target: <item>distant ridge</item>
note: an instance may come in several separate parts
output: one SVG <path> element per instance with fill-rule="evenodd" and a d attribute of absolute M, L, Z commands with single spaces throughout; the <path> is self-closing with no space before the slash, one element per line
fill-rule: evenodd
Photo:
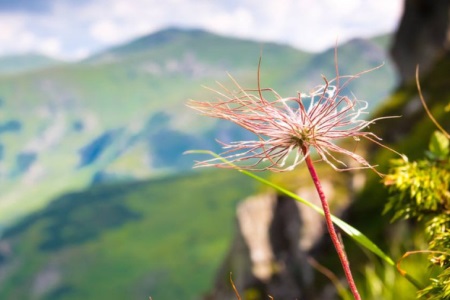
<path fill-rule="evenodd" d="M 212 36 L 212 34 L 204 30 L 198 29 L 184 29 L 173 27 L 171 27 L 154 33 L 150 34 L 144 36 L 131 41 L 131 42 L 124 45 L 118 46 L 110 49 L 109 52 L 125 53 L 130 50 L 137 51 L 139 50 L 144 51 L 150 50 L 150 49 L 174 42 L 181 38 L 186 39 L 197 38 L 207 36 Z"/>
<path fill-rule="evenodd" d="M 184 29 L 176 27 L 171 27 L 140 37 L 116 46 L 112 47 L 93 55 L 85 60 L 85 61 L 89 62 L 103 59 L 111 56 L 120 57 L 129 55 L 133 53 L 146 52 L 173 43 L 183 43 L 190 39 L 194 39 L 208 36 L 213 37 L 214 35 L 202 29 Z"/>
<path fill-rule="evenodd" d="M 127 58 L 134 55 L 145 54 L 149 54 L 155 51 L 160 51 L 166 48 L 171 52 L 175 47 L 180 52 L 184 50 L 204 48 L 203 50 L 207 51 L 210 49 L 217 53 L 217 46 L 221 46 L 228 51 L 233 51 L 235 48 L 238 52 L 239 47 L 230 47 L 230 44 L 237 43 L 240 45 L 245 45 L 245 49 L 251 46 L 252 50 L 255 46 L 258 54 L 262 49 L 264 52 L 269 51 L 273 48 L 279 48 L 290 49 L 293 51 L 311 55 L 311 53 L 299 50 L 287 45 L 271 42 L 256 41 L 235 37 L 222 35 L 214 33 L 201 29 L 189 29 L 174 27 L 170 27 L 129 41 L 102 51 L 91 56 L 84 60 L 84 62 L 107 62 L 114 61 L 118 59 Z"/>

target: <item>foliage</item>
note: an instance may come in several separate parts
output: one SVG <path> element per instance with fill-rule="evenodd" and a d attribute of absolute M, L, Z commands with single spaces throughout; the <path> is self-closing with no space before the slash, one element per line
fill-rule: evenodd
<path fill-rule="evenodd" d="M 390 197 L 384 212 L 393 211 L 392 220 L 409 219 L 424 222 L 426 227 L 425 232 L 429 247 L 426 251 L 429 255 L 430 266 L 436 265 L 442 268 L 441 274 L 435 278 L 432 278 L 430 284 L 418 293 L 418 298 L 429 299 L 450 299 L 450 189 L 450 164 L 449 137 L 444 133 L 436 131 L 432 136 L 429 144 L 429 148 L 424 159 L 411 162 L 400 160 L 392 161 L 390 173 L 383 181 L 389 187 Z"/>

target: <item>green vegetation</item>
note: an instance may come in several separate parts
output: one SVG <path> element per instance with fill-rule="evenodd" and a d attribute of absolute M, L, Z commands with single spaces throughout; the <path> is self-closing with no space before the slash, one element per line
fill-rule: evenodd
<path fill-rule="evenodd" d="M 412 162 L 393 161 L 389 175 L 385 178 L 385 182 L 388 186 L 391 195 L 384 211 L 393 211 L 393 220 L 403 219 L 421 221 L 425 234 L 425 238 L 429 245 L 427 250 L 418 251 L 414 254 L 424 253 L 429 255 L 429 267 L 438 266 L 442 269 L 436 277 L 429 280 L 428 286 L 419 292 L 419 297 L 423 299 L 448 299 L 450 295 L 449 285 L 450 281 L 450 218 L 448 213 L 450 204 L 450 167 L 449 138 L 437 130 L 432 136 L 427 154 L 427 158 Z"/>
<path fill-rule="evenodd" d="M 391 196 L 383 185 L 382 179 L 371 171 L 364 172 L 366 179 L 365 186 L 355 195 L 348 195 L 349 189 L 343 189 L 331 200 L 336 204 L 336 198 L 342 200 L 352 196 L 354 200 L 345 212 L 346 221 L 367 236 L 396 261 L 401 260 L 404 254 L 410 251 L 418 251 L 423 254 L 408 255 L 401 263 L 402 270 L 417 280 L 422 289 L 418 289 L 390 264 L 381 261 L 375 256 L 344 237 L 346 248 L 362 299 L 414 299 L 418 297 L 425 299 L 449 299 L 449 285 L 448 256 L 450 252 L 448 236 L 449 174 L 448 164 L 449 146 L 448 138 L 439 133 L 432 135 L 436 128 L 420 103 L 415 81 L 398 88 L 384 103 L 374 117 L 393 116 L 403 116 L 378 122 L 370 129 L 384 139 L 383 143 L 409 157 L 409 164 L 400 159 L 392 165 L 391 160 L 399 157 L 392 152 L 362 143 L 358 147 L 358 151 L 366 152 L 369 161 L 377 166 L 382 173 L 391 173 L 385 180 L 394 185 L 390 187 Z M 445 56 L 420 80 L 429 109 L 441 125 L 448 131 L 450 127 L 450 119 L 448 115 L 450 99 L 448 84 L 450 65 L 450 57 Z M 273 176 L 276 182 L 293 190 L 304 184 L 301 173 L 297 171 L 284 175 Z M 338 275 L 342 275 L 336 255 L 325 250 L 315 259 Z M 323 180 L 332 182 L 335 189 L 345 183 L 345 175 L 319 169 L 319 176 Z M 329 283 L 328 279 L 324 284 L 319 278 L 316 284 L 317 288 Z M 391 223 L 392 218 L 397 219 L 396 223 Z"/>
<path fill-rule="evenodd" d="M 385 206 L 389 201 L 389 195 L 387 189 L 382 189 L 379 177 L 373 175 L 369 177 L 365 186 L 350 209 L 348 223 L 359 229 L 384 249 L 388 249 L 397 261 L 408 251 L 427 250 L 429 247 L 425 232 L 429 231 L 423 223 L 417 223 L 416 219 L 389 223 L 392 217 L 408 217 L 419 216 L 415 210 L 419 202 L 423 205 L 432 204 L 427 199 L 440 203 L 436 208 L 442 208 L 446 200 L 444 196 L 438 200 L 434 197 L 429 198 L 430 194 L 426 191 L 432 183 L 423 184 L 426 176 L 431 180 L 440 178 L 445 180 L 445 171 L 436 171 L 432 157 L 432 153 L 441 157 L 445 152 L 443 144 L 437 142 L 440 138 L 434 137 L 430 147 L 429 143 L 430 137 L 436 128 L 420 103 L 416 83 L 412 82 L 399 88 L 385 103 L 376 116 L 398 115 L 402 118 L 380 121 L 374 128 L 389 146 L 406 155 L 411 162 L 397 167 L 410 171 L 420 176 L 402 183 L 403 192 L 399 189 L 395 189 L 395 202 L 391 201 L 388 207 L 392 208 L 387 215 L 381 216 Z M 427 104 L 431 112 L 440 124 L 446 129 L 450 128 L 450 119 L 445 111 L 446 104 L 450 102 L 450 92 L 448 85 L 450 59 L 448 55 L 439 60 L 435 65 L 420 81 Z M 418 296 L 417 291 L 397 272 L 388 276 L 389 271 L 375 260 L 371 259 L 372 268 L 379 280 L 367 282 L 367 293 L 369 299 L 413 299 Z M 429 268 L 424 255 L 411 255 L 402 262 L 402 268 L 419 280 L 424 288 L 430 283 L 430 278 L 437 278 L 440 272 L 435 268 Z M 385 173 L 396 166 L 390 164 L 391 160 L 398 157 L 387 151 L 378 151 L 368 148 L 373 157 L 372 161 L 379 165 L 380 170 Z M 348 249 L 354 259 L 363 265 L 365 260 L 358 249 L 352 249 L 350 244 Z M 424 161 L 424 153 L 428 150 L 429 163 Z M 409 188 L 408 182 L 412 183 L 416 182 L 416 187 Z M 374 297 L 370 297 L 370 291 L 377 291 Z M 441 186 L 441 192 L 449 187 L 447 182 L 447 187 Z M 417 202 L 417 196 L 421 197 L 424 201 Z M 401 298 L 395 297 L 395 293 L 401 293 Z M 374 214 L 379 214 L 380 218 L 375 218 Z M 422 184 L 418 188 L 419 180 Z M 423 172 L 424 165 L 427 170 Z"/>
<path fill-rule="evenodd" d="M 0 267 L 3 271 L 0 290 L 0 299 L 146 299 L 151 296 L 155 299 L 175 299 L 182 295 L 184 299 L 195 299 L 210 288 L 214 280 L 215 273 L 229 245 L 233 229 L 233 216 L 236 203 L 255 191 L 256 185 L 254 181 L 232 171 L 216 170 L 143 182 L 115 185 L 98 186 L 79 193 L 70 193 L 55 200 L 45 209 L 24 219 L 20 223 L 6 231 L 1 243 L 4 247 L 8 246 L 13 252 L 1 252 Z"/>

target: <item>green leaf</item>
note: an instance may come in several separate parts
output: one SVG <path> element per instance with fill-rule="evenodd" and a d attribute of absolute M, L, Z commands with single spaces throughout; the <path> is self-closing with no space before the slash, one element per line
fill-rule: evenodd
<path fill-rule="evenodd" d="M 449 154 L 449 146 L 450 142 L 449 140 L 443 133 L 439 131 L 435 131 L 431 137 L 429 145 L 429 149 L 435 158 L 440 159 L 445 159 Z"/>

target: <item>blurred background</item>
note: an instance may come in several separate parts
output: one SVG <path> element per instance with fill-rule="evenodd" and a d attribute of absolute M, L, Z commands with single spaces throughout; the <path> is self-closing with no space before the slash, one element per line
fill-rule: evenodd
<path fill-rule="evenodd" d="M 237 1 L 172 0 L 168 1 L 138 0 L 50 1 L 0 0 L 0 299 L 235 299 L 228 277 L 231 271 L 244 299 L 266 299 L 269 293 L 277 299 L 337 299 L 335 285 L 312 266 L 311 257 L 326 265 L 339 277 L 341 271 L 328 242 L 323 237 L 322 220 L 300 206 L 232 170 L 192 169 L 194 160 L 209 158 L 201 155 L 182 155 L 188 149 L 222 150 L 216 140 L 229 141 L 249 138 L 249 134 L 231 124 L 202 117 L 186 107 L 187 99 L 212 100 L 214 95 L 202 86 L 216 87 L 216 81 L 232 87 L 227 71 L 244 87 L 256 88 L 258 59 L 262 54 L 261 85 L 273 88 L 284 96 L 292 96 L 322 83 L 322 74 L 328 78 L 335 77 L 334 49 L 337 44 L 340 74 L 354 74 L 383 64 L 351 84 L 349 91 L 368 103 L 373 115 L 403 115 L 402 119 L 382 121 L 371 128 L 394 148 L 413 157 L 421 157 L 433 127 L 421 110 L 412 81 L 416 64 L 421 63 L 425 93 L 432 82 L 428 96 L 431 106 L 446 102 L 442 90 L 448 80 L 448 1 L 356 0 L 335 1 L 289 0 L 265 2 L 249 0 Z M 326 166 L 319 166 L 334 211 L 377 242 L 386 251 L 399 255 L 414 241 L 401 244 L 398 237 L 412 229 L 389 224 L 389 216 L 382 215 L 386 194 L 380 180 L 367 172 L 336 173 Z M 349 245 L 350 260 L 354 268 L 367 299 L 373 286 L 395 284 L 397 289 L 379 299 L 405 299 L 414 294 L 410 286 L 388 270 L 370 273 L 380 262 L 354 245 Z M 304 168 L 291 173 L 262 175 L 299 193 L 302 197 L 317 201 Z M 385 171 L 390 155 L 361 143 L 358 148 Z"/>

